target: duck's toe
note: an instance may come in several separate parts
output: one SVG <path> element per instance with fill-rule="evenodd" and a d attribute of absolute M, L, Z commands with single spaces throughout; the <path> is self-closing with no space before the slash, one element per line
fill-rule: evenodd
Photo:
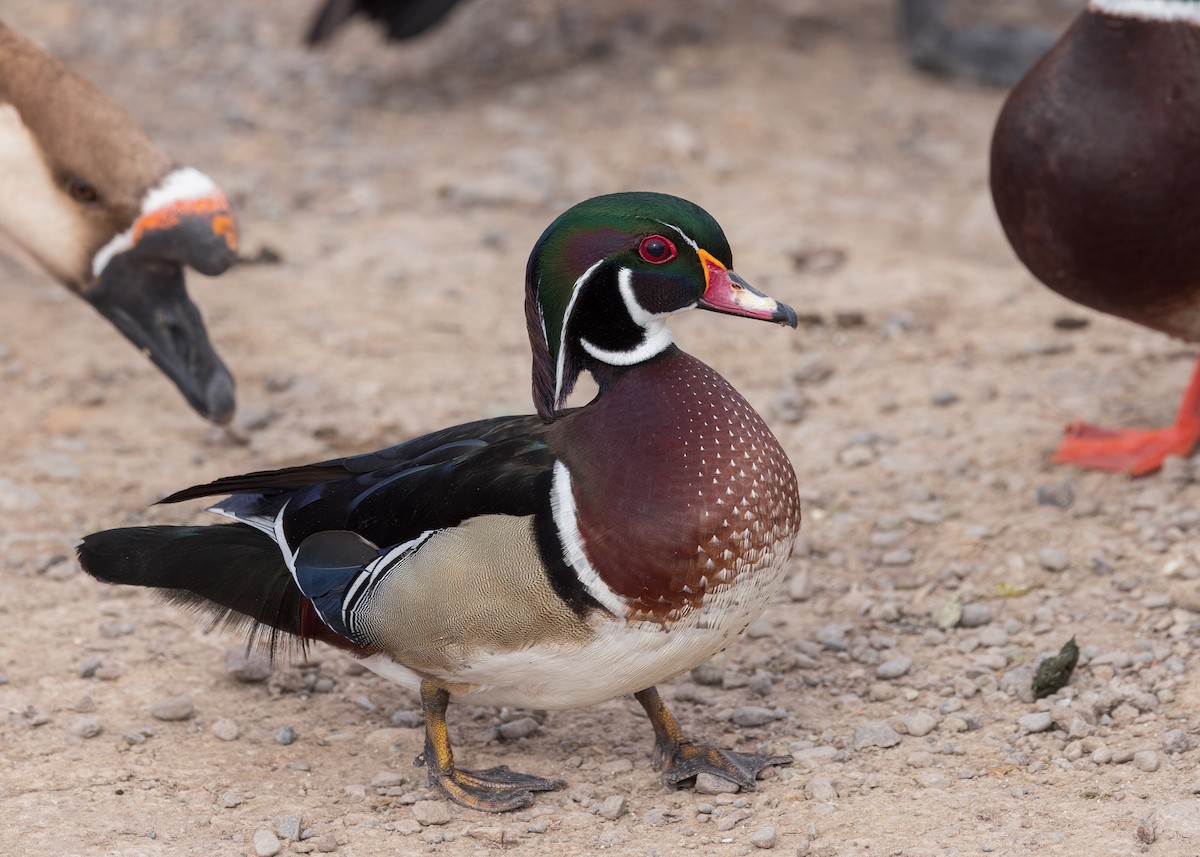
<path fill-rule="evenodd" d="M 480 811 L 497 813 L 519 809 L 532 802 L 534 792 L 558 790 L 565 787 L 566 782 L 512 771 L 504 765 L 477 772 L 456 768 L 432 778 L 435 785 L 450 799 L 456 803 Z"/>
<path fill-rule="evenodd" d="M 753 790 L 759 773 L 767 767 L 792 764 L 792 756 L 780 756 L 739 753 L 704 744 L 680 743 L 663 753 L 660 764 L 663 782 L 671 788 L 692 787 L 698 774 L 707 773 L 735 784 L 745 790 Z"/>

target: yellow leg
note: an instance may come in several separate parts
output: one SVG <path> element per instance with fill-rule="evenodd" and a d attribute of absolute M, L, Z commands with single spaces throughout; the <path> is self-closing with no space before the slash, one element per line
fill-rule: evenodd
<path fill-rule="evenodd" d="M 768 766 L 792 764 L 792 756 L 774 756 L 737 753 L 708 745 L 692 743 L 685 738 L 678 722 L 666 707 L 655 687 L 633 694 L 647 713 L 655 733 L 656 740 L 653 760 L 655 770 L 661 770 L 664 783 L 673 788 L 693 785 L 696 777 L 701 773 L 708 773 L 729 781 L 746 790 L 753 790 L 759 772 Z"/>
<path fill-rule="evenodd" d="M 562 789 L 566 782 L 514 772 L 503 766 L 477 772 L 455 768 L 446 721 L 449 693 L 425 680 L 421 686 L 420 696 L 425 719 L 425 746 L 423 758 L 431 783 L 438 787 L 450 800 L 467 807 L 486 812 L 502 812 L 517 809 L 529 804 L 533 798 L 532 792 Z"/>

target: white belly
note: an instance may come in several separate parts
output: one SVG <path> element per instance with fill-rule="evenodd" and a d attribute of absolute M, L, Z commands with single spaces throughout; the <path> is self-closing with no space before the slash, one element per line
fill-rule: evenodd
<path fill-rule="evenodd" d="M 778 582 L 788 550 L 782 550 L 770 565 L 736 579 L 732 585 L 711 592 L 703 607 L 669 626 L 648 622 L 624 622 L 607 617 L 595 625 L 595 636 L 584 644 L 542 644 L 514 651 L 464 653 L 463 666 L 452 674 L 430 676 L 450 690 L 454 700 L 476 704 L 547 709 L 563 709 L 588 706 L 648 688 L 704 663 L 724 648 L 763 611 Z M 362 663 L 373 671 L 411 689 L 418 688 L 423 677 L 382 653 L 365 659 Z"/>

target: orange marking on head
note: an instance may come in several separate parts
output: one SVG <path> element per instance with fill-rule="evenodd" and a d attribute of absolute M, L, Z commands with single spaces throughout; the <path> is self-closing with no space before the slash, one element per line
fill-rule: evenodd
<path fill-rule="evenodd" d="M 209 218 L 213 232 L 223 238 L 232 251 L 236 252 L 238 244 L 237 226 L 227 199 L 219 190 L 204 196 L 175 202 L 144 214 L 135 221 L 133 235 L 133 244 L 138 243 L 146 232 L 172 228 L 188 217 Z"/>

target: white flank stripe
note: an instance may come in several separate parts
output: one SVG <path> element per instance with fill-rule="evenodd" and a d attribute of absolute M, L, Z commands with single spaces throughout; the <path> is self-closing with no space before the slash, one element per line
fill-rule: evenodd
<path fill-rule="evenodd" d="M 275 537 L 275 520 L 263 515 L 243 516 L 223 508 L 221 504 L 215 504 L 206 510 L 221 516 L 250 526 L 273 538 Z"/>
<path fill-rule="evenodd" d="M 567 344 L 567 334 L 570 317 L 577 298 L 583 285 L 604 260 L 601 259 L 591 265 L 575 282 L 570 300 L 561 322 L 560 339 L 556 371 L 556 380 L 554 405 L 557 409 L 560 402 L 564 380 L 565 357 Z"/>
<path fill-rule="evenodd" d="M 183 167 L 168 174 L 160 183 L 145 194 L 140 211 L 143 216 L 182 201 L 203 198 L 217 190 L 216 184 L 206 175 L 192 167 Z M 111 239 L 94 255 L 92 263 L 93 276 L 98 278 L 113 257 L 133 247 L 133 235 L 136 229 L 136 223 Z"/>
<path fill-rule="evenodd" d="M 383 577 L 394 568 L 397 563 L 418 550 L 428 539 L 442 530 L 436 529 L 424 532 L 415 538 L 393 548 L 386 553 L 367 564 L 356 576 L 352 584 L 343 595 L 342 604 L 343 623 L 353 630 L 357 630 L 351 607 L 360 590 L 373 588 Z"/>
<path fill-rule="evenodd" d="M 1090 0 L 1089 7 L 1094 10 L 1120 16 L 1163 21 L 1188 21 L 1200 25 L 1200 4 L 1187 0 Z"/>
<path fill-rule="evenodd" d="M 274 538 L 283 555 L 286 564 L 299 589 L 299 582 L 296 576 L 295 560 L 297 551 L 293 551 L 287 542 L 283 529 L 284 515 L 290 500 L 285 503 L 276 516 L 273 529 Z"/>
<path fill-rule="evenodd" d="M 578 527 L 576 505 L 574 500 L 569 471 L 563 462 L 555 461 L 551 494 L 551 503 L 553 518 L 564 549 L 564 558 L 573 569 L 587 592 L 614 615 L 623 619 L 627 611 L 625 600 L 613 591 L 599 576 L 586 556 L 583 539 Z"/>

